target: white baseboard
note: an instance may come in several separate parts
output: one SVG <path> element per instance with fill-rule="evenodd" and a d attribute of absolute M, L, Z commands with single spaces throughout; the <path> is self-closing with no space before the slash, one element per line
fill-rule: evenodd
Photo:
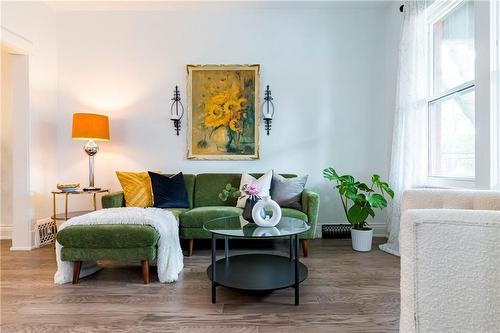
<path fill-rule="evenodd" d="M 13 251 L 28 251 L 39 247 L 39 241 L 38 230 L 36 225 L 33 225 L 31 232 L 31 234 L 32 246 L 15 247 L 11 247 L 10 250 Z M 0 240 L 12 240 L 12 234 L 13 228 L 12 224 L 7 226 L 0 226 Z"/>
<path fill-rule="evenodd" d="M 36 243 L 37 228 L 36 225 L 33 225 L 31 232 L 31 239 L 32 245 L 30 246 L 19 246 L 13 247 L 15 246 L 10 247 L 10 251 L 30 251 L 39 247 Z"/>
<path fill-rule="evenodd" d="M 12 239 L 12 232 L 13 226 L 11 225 L 4 225 L 0 226 L 0 240 L 8 240 Z"/>
<path fill-rule="evenodd" d="M 387 235 L 387 227 L 386 223 L 372 223 L 369 225 L 373 228 L 374 232 L 374 237 L 386 237 Z"/>
<path fill-rule="evenodd" d="M 30 246 L 32 247 L 12 247 L 11 246 L 10 251 L 30 251 L 36 248 L 35 246 Z"/>

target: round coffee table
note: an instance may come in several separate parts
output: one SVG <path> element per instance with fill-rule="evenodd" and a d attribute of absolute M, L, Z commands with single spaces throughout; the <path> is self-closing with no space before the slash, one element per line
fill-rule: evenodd
<path fill-rule="evenodd" d="M 299 284 L 307 278 L 308 268 L 298 260 L 299 234 L 307 231 L 311 227 L 302 220 L 286 217 L 282 217 L 279 223 L 274 227 L 260 227 L 253 223 L 249 223 L 240 216 L 219 218 L 204 223 L 204 229 L 212 233 L 212 262 L 207 270 L 207 274 L 212 283 L 212 303 L 216 303 L 216 287 L 220 286 L 249 291 L 269 291 L 291 287 L 295 288 L 295 305 L 299 305 Z M 270 239 L 288 237 L 290 241 L 290 251 L 289 256 L 284 256 L 260 253 L 229 256 L 228 243 L 228 238 L 261 239 Z M 216 261 L 216 239 L 221 236 L 225 239 L 225 257 Z"/>

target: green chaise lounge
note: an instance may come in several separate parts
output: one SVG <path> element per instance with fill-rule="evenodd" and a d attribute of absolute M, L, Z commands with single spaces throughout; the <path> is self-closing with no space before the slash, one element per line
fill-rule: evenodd
<path fill-rule="evenodd" d="M 215 218 L 230 216 L 238 216 L 242 213 L 242 209 L 236 207 L 236 199 L 229 200 L 224 202 L 219 199 L 218 195 L 223 188 L 229 183 L 235 187 L 239 187 L 241 174 L 231 173 L 207 173 L 195 175 L 185 174 L 184 178 L 190 204 L 190 208 L 175 208 L 169 209 L 175 215 L 179 222 L 180 238 L 188 240 L 188 256 L 192 256 L 194 239 L 211 239 L 211 234 L 203 228 L 204 223 Z M 286 217 L 292 217 L 301 219 L 308 223 L 311 227 L 308 231 L 300 236 L 302 249 L 304 257 L 308 257 L 308 240 L 315 238 L 319 207 L 319 195 L 309 190 L 305 190 L 302 195 L 302 211 L 289 208 L 282 208 L 282 215 Z M 123 207 L 125 203 L 123 192 L 116 192 L 102 197 L 102 204 L 103 208 Z M 295 175 L 289 174 L 282 175 L 288 178 L 295 177 Z M 257 178 L 263 174 L 251 174 Z M 120 228 L 122 226 L 117 225 L 112 227 Z"/>
<path fill-rule="evenodd" d="M 73 262 L 73 284 L 78 284 L 82 262 L 104 260 L 113 260 L 125 262 L 141 261 L 143 283 L 149 284 L 149 263 L 155 259 L 157 255 L 157 243 L 160 236 L 153 227 L 146 225 L 104 225 L 76 225 L 67 227 L 57 233 L 57 241 L 62 245 L 61 254 L 62 261 L 69 261 Z"/>

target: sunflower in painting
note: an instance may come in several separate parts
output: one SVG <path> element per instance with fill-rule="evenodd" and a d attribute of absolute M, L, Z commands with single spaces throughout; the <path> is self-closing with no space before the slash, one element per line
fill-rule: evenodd
<path fill-rule="evenodd" d="M 245 122 L 247 110 L 247 98 L 244 97 L 244 87 L 240 80 L 237 78 L 235 73 L 229 72 L 223 72 L 220 77 L 207 76 L 204 86 L 208 93 L 204 97 L 206 98 L 202 101 L 203 111 L 203 123 L 205 128 L 209 130 L 209 136 L 212 137 L 216 131 L 224 130 L 226 139 L 225 148 L 229 148 L 232 142 L 239 142 L 239 137 L 245 127 Z M 220 133 L 217 137 L 221 137 Z"/>
<path fill-rule="evenodd" d="M 225 126 L 234 132 L 242 132 L 242 121 L 247 99 L 242 97 L 241 90 L 237 87 L 230 87 L 215 95 L 213 95 L 205 105 L 204 112 L 205 113 L 204 124 L 207 128 L 215 129 L 221 126 Z"/>

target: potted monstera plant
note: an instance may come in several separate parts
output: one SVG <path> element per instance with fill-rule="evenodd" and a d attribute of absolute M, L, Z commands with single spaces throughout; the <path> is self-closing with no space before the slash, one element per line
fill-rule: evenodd
<path fill-rule="evenodd" d="M 386 196 L 392 199 L 394 196 L 394 192 L 389 186 L 387 182 L 382 181 L 379 175 L 375 174 L 371 177 L 371 186 L 358 181 L 352 175 L 345 175 L 339 176 L 334 168 L 328 168 L 323 171 L 323 177 L 335 183 L 335 187 L 338 191 L 340 196 L 344 212 L 348 221 L 352 226 L 351 230 L 352 246 L 354 250 L 359 251 L 366 252 L 371 250 L 373 233 L 367 222 L 368 216 L 375 217 L 375 209 L 383 210 L 388 204 Z"/>

